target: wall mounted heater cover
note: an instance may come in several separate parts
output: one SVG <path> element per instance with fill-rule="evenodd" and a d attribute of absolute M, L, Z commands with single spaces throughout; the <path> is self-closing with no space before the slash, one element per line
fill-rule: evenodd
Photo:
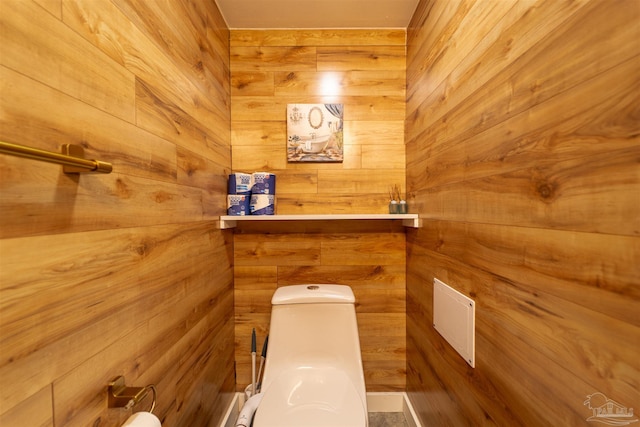
<path fill-rule="evenodd" d="M 433 321 L 434 327 L 452 346 L 465 360 L 471 367 L 475 367 L 475 304 L 473 300 L 459 292 L 437 279 L 434 279 L 433 316 Z"/>

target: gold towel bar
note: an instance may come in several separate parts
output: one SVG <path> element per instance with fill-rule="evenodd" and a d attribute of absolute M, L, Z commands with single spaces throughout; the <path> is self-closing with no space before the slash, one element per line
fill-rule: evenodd
<path fill-rule="evenodd" d="M 5 142 L 0 142 L 0 153 L 63 165 L 63 169 L 64 173 L 85 173 L 89 172 L 104 173 L 109 173 L 113 170 L 110 163 L 94 160 L 84 159 L 84 150 L 82 146 L 70 144 L 64 144 L 62 147 L 62 154 L 57 153 Z"/>

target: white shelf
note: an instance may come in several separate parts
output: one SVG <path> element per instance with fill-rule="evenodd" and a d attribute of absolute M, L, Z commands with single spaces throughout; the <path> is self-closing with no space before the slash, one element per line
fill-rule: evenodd
<path fill-rule="evenodd" d="M 317 215 L 278 215 L 230 216 L 226 215 L 220 217 L 220 229 L 227 229 L 236 227 L 238 221 L 256 221 L 260 222 L 271 221 L 312 221 L 321 220 L 325 221 L 330 220 L 402 220 L 404 227 L 420 228 L 420 222 L 418 214 L 319 214 Z"/>

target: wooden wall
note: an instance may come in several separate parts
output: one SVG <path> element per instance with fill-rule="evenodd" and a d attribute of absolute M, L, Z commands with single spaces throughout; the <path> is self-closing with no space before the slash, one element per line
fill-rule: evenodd
<path fill-rule="evenodd" d="M 422 0 L 407 31 L 407 179 L 411 202 L 424 220 L 424 228 L 408 231 L 407 286 L 407 389 L 424 425 L 583 426 L 594 412 L 582 403 L 596 391 L 630 409 L 640 405 L 640 216 L 640 109 L 640 3 L 634 0 L 554 1 Z M 476 300 L 476 369 L 470 368 L 435 331 L 432 325 L 432 283 L 435 276 Z"/>
<path fill-rule="evenodd" d="M 216 230 L 216 217 L 225 211 L 226 176 L 230 170 L 230 103 L 228 31 L 212 0 L 153 2 L 130 0 L 3 0 L 0 4 L 0 140 L 57 152 L 63 142 L 84 145 L 88 157 L 113 162 L 113 174 L 65 176 L 59 166 L 0 155 L 0 426 L 119 426 L 132 411 L 107 408 L 106 382 L 122 374 L 130 386 L 156 383 L 158 392 L 156 413 L 168 426 L 218 425 L 234 391 L 233 350 L 232 235 Z M 148 410 L 151 403 L 148 398 L 134 410 Z"/>
<path fill-rule="evenodd" d="M 365 30 L 255 31 L 231 30 L 231 56 L 232 167 L 238 172 L 271 171 L 277 175 L 277 214 L 343 213 L 387 213 L 389 185 L 405 185 L 404 127 L 405 105 L 405 30 Z M 352 286 L 355 293 L 367 390 L 405 390 L 405 235 L 401 225 L 380 223 L 325 223 L 243 225 L 236 230 L 234 241 L 237 387 L 242 390 L 250 381 L 250 336 L 252 327 L 258 329 L 259 347 L 268 330 L 271 297 L 277 286 L 301 283 L 342 283 Z M 323 102 L 344 103 L 344 163 L 308 164 L 286 163 L 286 107 L 288 103 L 319 103 Z M 340 83 L 340 96 L 326 96 L 319 82 L 329 73 Z"/>

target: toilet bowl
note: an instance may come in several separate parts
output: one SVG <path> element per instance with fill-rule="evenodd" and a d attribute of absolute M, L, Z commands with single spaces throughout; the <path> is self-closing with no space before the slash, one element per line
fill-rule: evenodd
<path fill-rule="evenodd" d="M 273 297 L 268 349 L 261 389 L 262 399 L 253 418 L 253 427 L 368 427 L 366 395 L 355 309 L 355 300 L 351 287 L 340 285 L 321 285 L 297 285 L 278 288 Z"/>

